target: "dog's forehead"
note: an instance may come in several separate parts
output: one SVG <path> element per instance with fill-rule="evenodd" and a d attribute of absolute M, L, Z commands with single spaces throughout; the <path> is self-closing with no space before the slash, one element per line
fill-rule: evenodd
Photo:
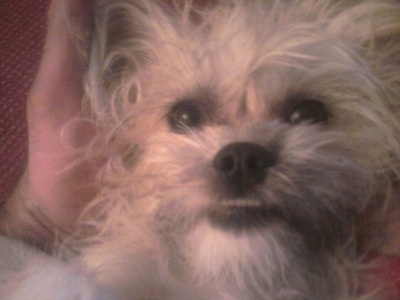
<path fill-rule="evenodd" d="M 204 20 L 191 25 L 187 30 L 180 28 L 176 23 L 168 26 L 170 32 L 164 32 L 163 36 L 153 39 L 151 66 L 149 68 L 149 77 L 153 77 L 156 86 L 161 86 L 164 92 L 182 96 L 196 94 L 201 90 L 213 95 L 220 101 L 239 104 L 246 98 L 252 98 L 253 102 L 268 107 L 285 100 L 290 93 L 303 93 L 318 94 L 318 81 L 330 76 L 331 81 L 340 81 L 343 73 L 359 73 L 362 64 L 358 61 L 354 52 L 341 38 L 330 33 L 328 29 L 329 21 L 323 17 L 313 19 L 300 7 L 294 7 L 283 3 L 281 8 L 271 7 L 268 1 L 258 1 L 257 5 L 231 6 L 218 7 L 204 14 Z M 265 107 L 256 106 L 257 111 L 264 111 Z M 324 86 L 323 91 L 328 91 Z"/>
<path fill-rule="evenodd" d="M 344 51 L 336 48 L 345 47 L 349 41 L 341 41 L 340 36 L 330 30 L 339 21 L 332 17 L 325 16 L 320 12 L 321 16 L 312 18 L 308 15 L 313 12 L 305 13 L 301 6 L 287 4 L 275 5 L 279 8 L 271 7 L 272 1 L 249 1 L 248 5 L 242 3 L 232 7 L 228 5 L 212 10 L 205 14 L 203 22 L 193 24 L 186 30 L 182 30 L 179 22 L 168 28 L 176 31 L 175 35 L 166 33 L 164 41 L 171 46 L 170 50 L 184 57 L 188 56 L 201 66 L 209 71 L 217 67 L 226 73 L 250 73 L 264 66 L 289 63 L 300 59 L 317 60 L 342 60 L 347 58 L 338 56 L 338 51 Z"/>

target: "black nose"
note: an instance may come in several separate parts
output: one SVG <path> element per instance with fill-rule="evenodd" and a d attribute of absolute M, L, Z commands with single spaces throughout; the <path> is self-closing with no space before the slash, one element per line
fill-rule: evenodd
<path fill-rule="evenodd" d="M 219 171 L 219 172 L 229 185 L 240 194 L 243 194 L 256 184 L 263 182 L 265 180 L 266 170 L 270 167 L 276 164 L 277 160 L 276 155 L 262 146 L 254 143 L 242 142 L 229 144 L 220 150 L 216 155 L 213 161 L 214 168 Z"/>

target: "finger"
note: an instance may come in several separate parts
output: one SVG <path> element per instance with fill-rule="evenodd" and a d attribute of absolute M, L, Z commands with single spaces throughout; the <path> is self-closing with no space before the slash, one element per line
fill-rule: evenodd
<path fill-rule="evenodd" d="M 92 18 L 92 1 L 84 0 L 72 0 L 68 1 L 58 0 L 53 0 L 49 9 L 49 14 L 48 29 L 42 58 L 38 72 L 28 98 L 28 123 L 33 118 L 40 118 L 43 120 L 47 120 L 55 125 L 59 124 L 63 124 L 80 111 L 80 101 L 82 97 L 83 91 L 82 83 L 84 71 L 86 67 L 84 56 L 85 46 L 82 41 L 91 30 Z"/>
<path fill-rule="evenodd" d="M 84 203 L 92 198 L 95 191 L 90 185 L 94 171 L 89 162 L 84 162 L 82 156 L 74 150 L 72 146 L 77 143 L 81 145 L 90 140 L 94 133 L 88 124 L 77 120 L 82 115 L 81 102 L 83 91 L 83 78 L 86 67 L 85 58 L 82 54 L 85 50 L 81 40 L 85 38 L 85 34 L 91 30 L 92 15 L 91 10 L 91 1 L 85 0 L 53 0 L 49 9 L 49 21 L 43 56 L 37 75 L 28 98 L 29 157 L 27 174 L 29 185 L 29 197 L 25 197 L 24 208 L 29 210 L 42 224 L 49 224 L 45 227 L 52 228 L 51 224 L 59 228 L 72 228 L 78 215 Z"/>

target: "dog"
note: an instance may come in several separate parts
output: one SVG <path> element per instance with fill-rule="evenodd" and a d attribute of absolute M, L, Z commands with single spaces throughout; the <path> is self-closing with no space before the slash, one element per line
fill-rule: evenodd
<path fill-rule="evenodd" d="M 76 233 L 61 247 L 59 257 L 49 257 L 10 240 L 3 242 L 17 249 L 22 262 L 14 277 L 3 276 L 0 294 L 15 299 L 84 299 L 385 299 L 385 291 L 368 278 L 369 256 L 384 240 L 382 228 L 396 202 L 394 189 L 399 176 L 397 171 L 400 154 L 400 80 L 399 65 L 400 43 L 400 5 L 397 1 L 256 0 L 188 1 L 125 0 L 106 2 L 96 10 L 96 21 L 85 84 L 85 101 L 99 132 L 87 150 L 90 155 L 104 158 L 104 164 L 99 172 L 100 194 L 84 209 Z"/>

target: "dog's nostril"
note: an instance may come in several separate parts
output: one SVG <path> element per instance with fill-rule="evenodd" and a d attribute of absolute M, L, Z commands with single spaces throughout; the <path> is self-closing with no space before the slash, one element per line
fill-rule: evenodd
<path fill-rule="evenodd" d="M 224 174 L 231 175 L 235 172 L 238 165 L 237 158 L 234 153 L 224 153 L 226 154 L 220 156 L 219 158 L 214 160 L 214 166 L 219 170 L 223 172 Z"/>
<path fill-rule="evenodd" d="M 265 178 L 266 168 L 273 166 L 276 162 L 275 155 L 260 145 L 253 143 L 241 142 L 243 143 L 233 143 L 226 146 L 219 151 L 215 157 L 213 163 L 215 169 L 219 171 L 226 180 L 242 192 L 246 191 L 250 187 L 255 184 L 262 182 Z"/>

